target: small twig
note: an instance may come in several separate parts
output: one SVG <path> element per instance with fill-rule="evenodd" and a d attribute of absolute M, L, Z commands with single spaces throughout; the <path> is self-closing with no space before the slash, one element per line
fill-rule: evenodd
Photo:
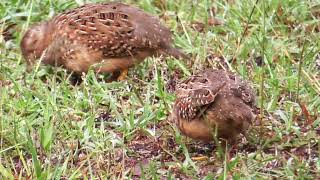
<path fill-rule="evenodd" d="M 297 87 L 296 98 L 296 102 L 298 102 L 299 98 L 299 87 L 300 89 L 299 85 L 300 87 L 301 74 L 303 62 L 304 53 L 305 49 L 305 41 L 304 39 L 303 44 L 302 50 L 301 52 L 299 61 L 298 70 L 298 78 Z"/>
<path fill-rule="evenodd" d="M 256 0 L 256 1 L 250 13 L 249 18 L 247 22 L 244 30 L 240 40 L 239 42 L 239 46 L 241 44 L 243 40 L 248 29 L 248 26 L 251 21 L 251 19 L 255 9 L 256 9 L 256 5 L 258 4 L 259 0 Z"/>
<path fill-rule="evenodd" d="M 193 46 L 192 45 L 191 38 L 189 36 L 185 27 L 184 23 L 183 23 L 177 13 L 176 16 L 178 21 L 181 25 L 185 35 L 186 35 L 189 45 Z"/>
<path fill-rule="evenodd" d="M 260 0 L 256 0 L 255 4 L 254 4 L 249 16 L 248 21 L 246 23 L 245 28 L 242 34 L 239 42 L 237 46 L 237 49 L 236 49 L 234 54 L 231 60 L 231 63 L 233 63 L 236 55 L 239 50 L 242 43 L 245 37 L 246 32 L 247 34 L 249 24 L 251 23 L 251 19 L 254 12 L 256 8 L 256 6 L 259 1 Z"/>
<path fill-rule="evenodd" d="M 173 158 L 173 160 L 179 162 L 179 160 L 170 152 L 161 145 L 159 145 L 162 150 Z"/>
<path fill-rule="evenodd" d="M 312 79 L 306 71 L 302 68 L 301 69 L 301 73 L 305 76 L 307 80 L 317 93 L 320 94 L 320 84 L 317 80 L 313 80 L 317 78 Z M 286 55 L 294 65 L 298 65 L 296 63 L 291 56 L 289 52 L 285 49 L 284 52 Z"/>
<path fill-rule="evenodd" d="M 261 99 L 260 110 L 260 120 L 259 137 L 259 141 L 261 141 L 263 137 L 263 124 L 264 110 L 264 90 L 265 72 L 265 62 L 264 64 L 265 58 L 265 48 L 266 34 L 265 13 L 265 3 L 263 0 L 263 31 L 262 48 L 262 67 L 260 87 L 259 90 Z"/>

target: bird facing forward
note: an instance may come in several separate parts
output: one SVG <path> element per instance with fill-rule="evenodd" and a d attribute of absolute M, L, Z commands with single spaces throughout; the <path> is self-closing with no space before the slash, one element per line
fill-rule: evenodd
<path fill-rule="evenodd" d="M 61 66 L 70 71 L 77 73 L 87 72 L 91 66 L 97 73 L 109 73 L 122 72 L 118 79 L 123 79 L 126 75 L 129 68 L 142 61 L 147 57 L 151 56 L 170 55 L 176 58 L 186 58 L 188 57 L 177 49 L 172 47 L 172 40 L 170 30 L 161 24 L 159 19 L 135 7 L 120 3 L 109 3 L 87 4 L 60 14 L 48 21 L 40 23 L 30 27 L 23 36 L 21 43 L 21 47 L 22 53 L 27 62 L 27 69 L 29 72 L 40 57 L 42 63 L 54 66 Z"/>
<path fill-rule="evenodd" d="M 170 116 L 175 122 L 182 133 L 187 136 L 196 139 L 208 142 L 214 140 L 214 137 L 225 139 L 231 144 L 235 142 L 237 135 L 246 131 L 254 119 L 255 115 L 253 111 L 255 100 L 255 96 L 254 92 L 248 84 L 232 73 L 221 70 L 208 70 L 192 76 L 187 79 L 178 85 L 176 92 L 177 98 L 173 107 L 173 111 Z"/>

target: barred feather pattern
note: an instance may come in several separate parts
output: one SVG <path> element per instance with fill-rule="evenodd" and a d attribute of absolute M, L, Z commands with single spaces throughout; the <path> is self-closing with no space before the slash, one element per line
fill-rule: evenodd
<path fill-rule="evenodd" d="M 213 102 L 218 93 L 225 85 L 225 83 L 223 82 L 219 84 L 216 84 L 216 86 L 211 86 L 214 84 L 210 84 L 210 79 L 207 79 L 206 76 L 198 75 L 194 75 L 189 78 L 179 85 L 177 91 L 178 95 L 178 99 L 176 100 L 175 107 L 179 116 L 184 119 L 190 120 L 196 117 L 198 112 L 201 107 L 209 104 Z"/>
<path fill-rule="evenodd" d="M 187 56 L 172 46 L 172 35 L 170 30 L 161 24 L 158 18 L 141 10 L 136 7 L 116 2 L 100 3 L 87 4 L 83 6 L 60 13 L 51 20 L 34 25 L 29 28 L 22 39 L 21 44 L 21 48 L 24 57 L 30 65 L 34 63 L 44 53 L 43 63 L 58 66 L 62 66 L 71 71 L 78 72 L 86 72 L 91 66 L 99 64 L 103 67 L 96 70 L 110 73 L 129 68 L 142 61 L 147 57 L 152 56 L 171 55 L 177 58 L 183 58 Z"/>
<path fill-rule="evenodd" d="M 170 118 L 175 122 L 182 133 L 190 138 L 206 141 L 212 141 L 214 134 L 219 138 L 227 139 L 231 143 L 235 142 L 237 135 L 246 131 L 252 123 L 255 116 L 253 110 L 255 102 L 255 94 L 249 83 L 243 80 L 238 76 L 230 72 L 222 70 L 206 70 L 191 76 L 177 86 L 176 94 L 177 98 L 174 104 Z M 213 134 L 216 130 L 217 133 Z"/>

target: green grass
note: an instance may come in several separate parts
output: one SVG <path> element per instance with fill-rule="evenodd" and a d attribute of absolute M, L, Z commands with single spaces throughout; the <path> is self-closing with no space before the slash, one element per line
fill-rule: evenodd
<path fill-rule="evenodd" d="M 13 38 L 7 41 L 0 37 L 0 179 L 26 178 L 37 179 L 88 179 L 111 178 L 118 179 L 127 178 L 158 179 L 162 177 L 169 179 L 181 178 L 204 179 L 270 179 L 274 178 L 289 179 L 311 179 L 320 178 L 320 137 L 320 67 L 316 57 L 320 49 L 320 3 L 315 0 L 311 1 L 293 0 L 288 1 L 272 0 L 246 0 L 197 0 L 157 0 L 125 1 L 160 17 L 165 24 L 174 32 L 175 45 L 193 56 L 192 62 L 185 63 L 177 60 L 149 58 L 141 64 L 130 70 L 128 79 L 124 81 L 108 83 L 98 80 L 101 76 L 91 72 L 84 76 L 82 85 L 74 86 L 69 83 L 69 75 L 63 69 L 41 66 L 30 73 L 25 73 L 25 63 L 20 54 L 19 43 L 23 33 L 29 25 L 39 21 L 49 19 L 58 12 L 89 2 L 97 1 L 67 0 L 56 1 L 52 0 L 6 0 L 0 2 L 0 33 L 11 24 L 17 24 L 11 30 Z M 167 120 L 174 101 L 174 95 L 170 90 L 176 81 L 205 68 L 223 68 L 237 72 L 244 78 L 249 80 L 256 90 L 258 97 L 257 105 L 261 112 L 248 138 L 240 140 L 235 151 L 227 149 L 226 153 L 216 148 L 209 148 L 182 136 L 173 123 Z M 215 17 L 226 22 L 219 26 L 211 26 L 207 23 L 212 7 L 215 11 Z M 190 157 L 199 154 L 206 154 L 211 158 L 204 162 L 193 162 Z M 203 32 L 198 32 L 191 27 L 195 21 L 203 23 Z"/>

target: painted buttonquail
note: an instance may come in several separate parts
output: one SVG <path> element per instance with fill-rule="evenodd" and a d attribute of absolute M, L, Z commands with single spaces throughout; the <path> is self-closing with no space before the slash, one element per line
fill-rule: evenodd
<path fill-rule="evenodd" d="M 87 72 L 91 66 L 97 72 L 104 72 L 109 73 L 122 72 L 118 79 L 124 79 L 129 68 L 142 61 L 147 57 L 152 56 L 168 55 L 177 58 L 186 58 L 188 57 L 177 49 L 172 47 L 172 40 L 170 30 L 161 24 L 159 19 L 135 7 L 120 3 L 112 2 L 110 3 L 88 4 L 65 12 L 58 15 L 49 21 L 40 23 L 29 28 L 24 35 L 21 42 L 21 47 L 22 53 L 27 62 L 27 70 L 31 70 L 37 59 L 41 59 L 43 63 L 55 66 L 61 66 L 70 71 L 77 73 Z"/>
<path fill-rule="evenodd" d="M 214 136 L 227 140 L 231 144 L 235 142 L 237 135 L 245 132 L 253 121 L 255 116 L 253 112 L 255 101 L 255 94 L 249 85 L 238 76 L 222 70 L 207 70 L 190 77 L 178 85 L 176 92 L 177 98 L 174 105 L 173 110 L 170 116 L 175 122 L 183 134 L 194 139 L 206 141 L 210 141 L 214 140 Z"/>

